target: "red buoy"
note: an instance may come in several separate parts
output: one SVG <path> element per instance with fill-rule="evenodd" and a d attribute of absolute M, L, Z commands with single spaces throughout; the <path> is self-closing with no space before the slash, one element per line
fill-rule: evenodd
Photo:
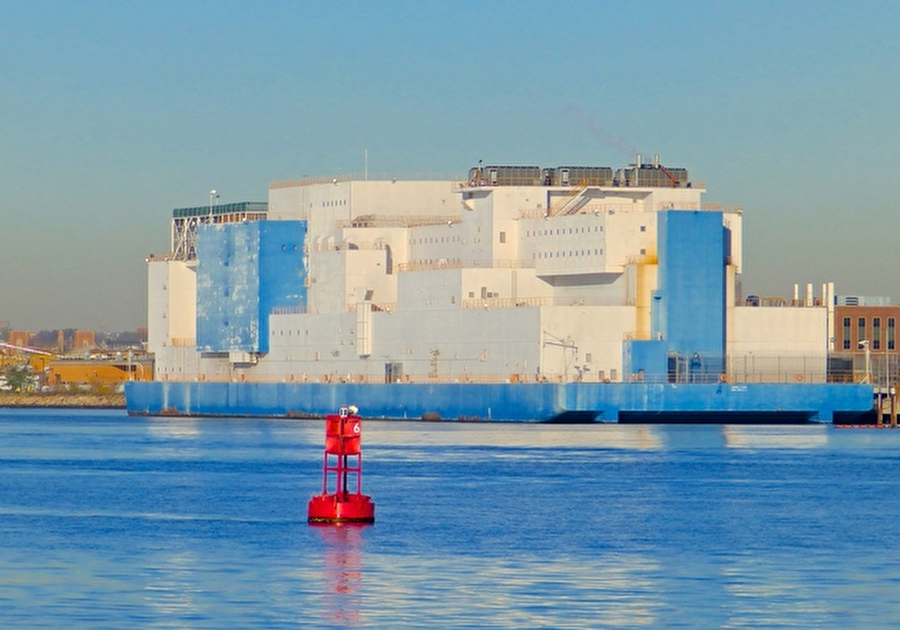
<path fill-rule="evenodd" d="M 314 524 L 373 523 L 375 506 L 370 497 L 361 493 L 362 477 L 361 432 L 361 420 L 355 407 L 341 407 L 339 414 L 332 414 L 327 416 L 325 425 L 326 429 L 322 493 L 314 496 L 310 499 L 308 509 L 308 522 Z M 350 492 L 349 485 L 355 476 L 355 492 Z"/>

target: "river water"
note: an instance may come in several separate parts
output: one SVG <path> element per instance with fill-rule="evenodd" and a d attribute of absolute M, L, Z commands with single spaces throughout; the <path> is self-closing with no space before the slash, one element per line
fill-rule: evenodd
<path fill-rule="evenodd" d="M 364 489 L 376 503 L 376 524 L 363 527 L 315 527 L 306 524 L 306 501 L 322 487 L 323 422 L 307 420 L 132 418 L 118 411 L 0 410 L 0 628 L 638 628 L 895 628 L 900 620 L 900 430 L 835 429 L 828 426 L 578 426 L 364 422 Z"/>

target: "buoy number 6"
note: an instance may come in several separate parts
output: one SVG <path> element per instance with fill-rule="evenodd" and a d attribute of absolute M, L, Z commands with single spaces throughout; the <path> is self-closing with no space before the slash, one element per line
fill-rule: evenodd
<path fill-rule="evenodd" d="M 354 430 L 353 428 L 354 433 L 360 433 L 360 426 L 358 423 L 354 425 Z"/>

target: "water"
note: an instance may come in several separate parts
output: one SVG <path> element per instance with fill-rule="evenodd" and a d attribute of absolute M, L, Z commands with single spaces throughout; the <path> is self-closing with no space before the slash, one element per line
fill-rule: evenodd
<path fill-rule="evenodd" d="M 377 503 L 374 527 L 311 527 L 306 524 L 306 500 L 321 488 L 323 422 L 296 420 L 129 418 L 120 412 L 0 411 L 0 626 L 7 628 L 339 628 L 773 628 L 889 628 L 900 621 L 900 486 L 900 431 L 802 427 L 481 425 L 365 422 L 364 489 Z"/>

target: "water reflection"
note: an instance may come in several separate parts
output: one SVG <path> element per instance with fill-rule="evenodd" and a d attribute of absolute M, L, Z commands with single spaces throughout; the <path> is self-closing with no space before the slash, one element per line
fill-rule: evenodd
<path fill-rule="evenodd" d="M 445 627 L 535 628 L 544 627 L 616 627 L 625 628 L 644 627 L 658 623 L 662 605 L 658 588 L 661 569 L 651 559 L 640 555 L 610 554 L 602 557 L 512 558 L 506 561 L 468 556 L 381 556 L 367 557 L 365 624 L 381 628 Z"/>
<path fill-rule="evenodd" d="M 723 429 L 726 447 L 738 449 L 768 449 L 772 448 L 805 449 L 823 448 L 828 446 L 828 435 L 829 427 L 822 425 L 816 425 L 797 427 L 725 425 Z"/>
<path fill-rule="evenodd" d="M 148 419 L 147 428 L 149 434 L 157 438 L 164 439 L 187 439 L 196 438 L 200 432 L 198 424 L 200 421 L 195 418 L 180 417 L 176 418 L 158 417 Z"/>
<path fill-rule="evenodd" d="M 578 450 L 668 451 L 686 449 L 809 449 L 826 448 L 829 444 L 829 427 L 825 425 L 793 426 L 761 425 L 748 426 L 734 425 L 629 425 L 607 424 L 579 425 L 503 424 L 436 424 L 417 422 L 370 422 L 366 425 L 366 443 L 379 447 L 385 457 L 401 459 L 414 458 L 436 447 L 473 447 L 502 449 L 509 456 L 515 456 L 516 450 Z M 471 455 L 462 448 L 456 456 L 466 458 Z"/>
<path fill-rule="evenodd" d="M 483 424 L 437 423 L 398 421 L 367 421 L 365 441 L 370 445 L 407 447 L 411 445 L 427 447 L 469 446 L 483 447 L 544 449 L 549 448 L 572 449 L 581 448 L 600 449 L 655 450 L 662 448 L 660 427 L 655 425 L 623 425 L 613 424 L 565 425 L 488 423 Z"/>
<path fill-rule="evenodd" d="M 324 613 L 326 622 L 337 624 L 343 627 L 357 627 L 361 624 L 360 613 L 362 602 L 362 587 L 363 571 L 362 548 L 363 541 L 362 536 L 363 529 L 371 524 L 344 524 L 336 525 L 310 525 L 319 533 L 324 543 L 323 558 L 323 571 L 325 584 Z"/>
<path fill-rule="evenodd" d="M 146 583 L 144 587 L 146 604 L 153 610 L 154 617 L 181 619 L 192 616 L 196 617 L 202 612 L 195 596 L 200 590 L 197 584 L 197 568 L 201 565 L 196 554 L 188 551 L 178 553 L 166 554 L 149 566 L 144 568 Z"/>

